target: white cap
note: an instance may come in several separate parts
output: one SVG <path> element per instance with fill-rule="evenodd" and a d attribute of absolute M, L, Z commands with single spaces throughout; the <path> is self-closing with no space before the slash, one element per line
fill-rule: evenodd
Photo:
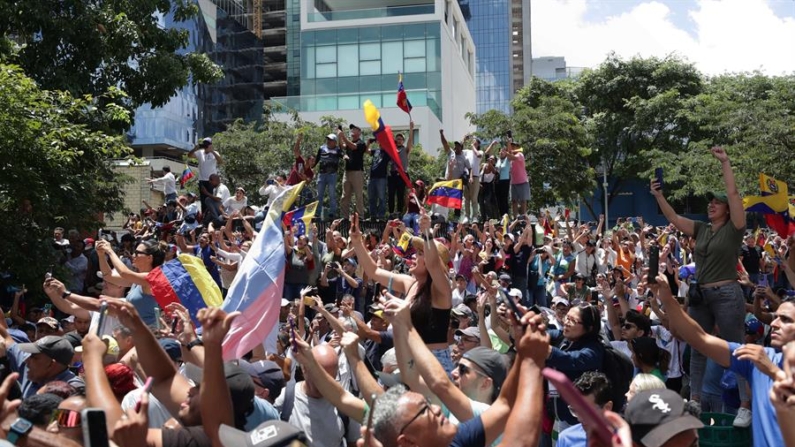
<path fill-rule="evenodd" d="M 552 304 L 555 305 L 563 303 L 567 308 L 568 307 L 570 306 L 569 301 L 564 298 L 557 296 L 559 297 L 554 297 L 552 300 Z"/>
<path fill-rule="evenodd" d="M 291 303 L 290 301 L 284 298 L 282 298 L 281 301 L 281 307 L 289 306 Z"/>
<path fill-rule="evenodd" d="M 514 297 L 522 297 L 522 293 L 519 289 L 515 288 L 512 288 L 508 291 L 508 295 Z"/>
<path fill-rule="evenodd" d="M 331 133 L 332 134 L 328 134 L 326 138 L 329 139 L 336 141 L 337 140 L 337 136 L 335 134 Z"/>

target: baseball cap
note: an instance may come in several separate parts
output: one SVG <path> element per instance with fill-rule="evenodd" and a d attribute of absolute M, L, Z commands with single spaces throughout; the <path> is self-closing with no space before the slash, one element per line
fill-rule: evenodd
<path fill-rule="evenodd" d="M 339 312 L 339 307 L 332 303 L 328 303 L 324 305 L 324 309 L 330 313 L 333 314 Z"/>
<path fill-rule="evenodd" d="M 383 310 L 377 310 L 373 312 L 372 315 L 379 318 L 384 319 L 384 314 Z"/>
<path fill-rule="evenodd" d="M 728 198 L 725 192 L 715 192 L 711 191 L 706 194 L 707 201 L 713 201 L 711 200 L 716 199 L 719 201 L 723 203 L 728 204 Z"/>
<path fill-rule="evenodd" d="M 243 187 L 240 186 L 236 187 L 236 191 L 239 191 L 237 190 L 244 192 L 244 194 L 246 193 L 245 189 Z"/>
<path fill-rule="evenodd" d="M 467 306 L 463 304 L 459 304 L 452 309 L 452 314 L 458 316 L 462 316 L 471 317 L 473 314 L 472 310 Z"/>
<path fill-rule="evenodd" d="M 253 378 L 259 380 L 261 387 L 269 390 L 269 395 L 274 399 L 280 394 L 285 384 L 285 379 L 281 368 L 275 362 L 268 360 L 261 360 L 250 363 L 244 360 L 239 360 L 239 366 Z"/>
<path fill-rule="evenodd" d="M 745 333 L 748 335 L 764 335 L 765 325 L 761 321 L 756 318 L 751 318 L 745 321 Z"/>
<path fill-rule="evenodd" d="M 17 345 L 19 350 L 32 354 L 42 354 L 46 355 L 62 365 L 69 366 L 74 356 L 74 349 L 68 340 L 65 337 L 52 335 L 43 337 L 34 343 L 22 343 Z"/>
<path fill-rule="evenodd" d="M 91 248 L 94 246 L 95 240 L 92 238 L 85 238 L 83 242 L 86 249 Z"/>
<path fill-rule="evenodd" d="M 224 424 L 219 427 L 219 436 L 221 443 L 224 447 L 276 447 L 301 445 L 308 446 L 308 441 L 306 436 L 302 431 L 288 423 L 278 420 L 270 420 L 261 424 L 249 432 L 246 432 Z"/>
<path fill-rule="evenodd" d="M 646 447 L 660 447 L 673 437 L 687 430 L 704 428 L 704 424 L 697 418 L 685 412 L 685 406 L 683 398 L 677 393 L 670 389 L 644 391 L 637 393 L 629 403 L 625 412 L 625 419 L 630 426 L 634 442 L 640 443 Z"/>
<path fill-rule="evenodd" d="M 208 145 L 212 144 L 212 139 L 209 137 L 207 137 L 203 139 L 202 142 L 204 145 Z"/>
<path fill-rule="evenodd" d="M 362 130 L 359 127 L 354 124 L 350 123 L 352 124 L 349 124 L 349 128 L 350 130 L 355 129 Z"/>
<path fill-rule="evenodd" d="M 466 336 L 475 337 L 479 339 L 481 338 L 480 332 L 478 328 L 476 327 L 471 326 L 464 329 L 459 329 L 455 331 L 455 335 L 458 336 Z"/>
<path fill-rule="evenodd" d="M 512 279 L 510 275 L 504 273 L 499 276 L 499 280 L 509 282 L 509 283 L 512 282 Z"/>
<path fill-rule="evenodd" d="M 349 263 L 355 267 L 356 268 L 358 268 L 358 264 L 356 260 L 357 259 L 351 258 L 346 258 L 346 260 L 345 261 Z"/>
<path fill-rule="evenodd" d="M 117 341 L 112 336 L 108 335 L 102 335 L 102 340 L 107 342 L 107 346 L 106 355 L 118 355 L 120 350 Z M 82 344 L 73 348 L 75 352 L 79 353 L 83 352 Z"/>
<path fill-rule="evenodd" d="M 75 350 L 77 353 L 76 348 L 82 344 L 82 338 L 76 331 L 72 331 L 65 334 L 64 337 L 70 344 Z"/>
<path fill-rule="evenodd" d="M 334 140 L 335 141 L 337 140 L 337 136 L 335 134 L 331 133 L 326 136 L 326 139 Z"/>
<path fill-rule="evenodd" d="M 570 306 L 569 301 L 564 298 L 560 297 L 554 297 L 552 301 L 553 306 L 559 304 L 563 304 L 567 307 L 569 307 Z"/>
<path fill-rule="evenodd" d="M 484 347 L 478 346 L 464 353 L 462 357 L 468 360 L 482 369 L 487 376 L 492 378 L 496 392 L 500 389 L 504 382 L 507 375 L 507 366 L 503 355 L 497 351 Z"/>
<path fill-rule="evenodd" d="M 196 194 L 192 192 L 189 192 L 185 195 L 191 198 L 196 198 L 197 196 Z"/>
<path fill-rule="evenodd" d="M 39 319 L 36 324 L 38 325 L 43 324 L 48 326 L 54 330 L 58 330 L 60 326 L 58 320 L 52 317 L 44 317 L 40 319 Z"/>
<path fill-rule="evenodd" d="M 464 297 L 463 302 L 465 304 L 467 304 L 471 302 L 476 302 L 478 298 L 476 295 L 472 294 L 468 294 Z"/>
<path fill-rule="evenodd" d="M 521 298 L 522 296 L 522 291 L 516 288 L 512 288 L 508 291 L 507 295 L 514 297 L 518 297 Z"/>
<path fill-rule="evenodd" d="M 255 394 L 255 389 L 254 384 L 249 374 L 239 366 L 231 362 L 226 362 L 224 365 L 224 374 L 231 397 L 235 414 L 247 414 L 252 410 Z M 197 385 L 201 383 L 203 378 L 203 369 L 189 363 L 185 363 L 185 376 L 191 380 Z"/>
<path fill-rule="evenodd" d="M 281 301 L 281 306 L 279 307 L 285 307 L 290 305 L 291 303 L 290 301 L 284 298 L 282 298 Z"/>
<path fill-rule="evenodd" d="M 158 340 L 158 341 L 161 346 L 172 360 L 176 362 L 182 359 L 182 353 L 180 345 L 176 340 L 168 338 L 162 338 Z"/>

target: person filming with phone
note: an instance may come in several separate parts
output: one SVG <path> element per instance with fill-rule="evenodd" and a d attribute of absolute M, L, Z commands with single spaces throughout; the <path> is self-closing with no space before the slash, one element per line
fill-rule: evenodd
<path fill-rule="evenodd" d="M 726 150 L 716 146 L 711 149 L 712 154 L 720 163 L 726 192 L 707 192 L 708 205 L 707 212 L 709 222 L 694 221 L 676 213 L 664 196 L 661 175 L 651 181 L 651 191 L 667 220 L 686 235 L 696 238 L 696 245 L 694 254 L 697 284 L 691 284 L 689 292 L 689 314 L 705 332 L 712 333 L 716 324 L 722 338 L 730 342 L 741 343 L 744 335 L 745 299 L 738 281 L 736 266 L 746 226 L 746 220 L 742 200 L 736 185 L 733 171 Z M 693 350 L 690 369 L 691 375 L 691 399 L 698 401 L 706 363 L 706 359 L 703 353 Z M 738 375 L 741 407 L 734 421 L 735 427 L 748 427 L 751 423 L 750 399 L 745 380 Z"/>

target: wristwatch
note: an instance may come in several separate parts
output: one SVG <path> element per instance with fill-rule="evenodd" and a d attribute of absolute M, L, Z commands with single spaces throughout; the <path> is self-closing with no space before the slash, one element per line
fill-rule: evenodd
<path fill-rule="evenodd" d="M 203 342 L 199 339 L 198 338 L 188 343 L 185 347 L 187 351 L 191 351 L 194 347 L 199 346 L 203 346 Z"/>
<path fill-rule="evenodd" d="M 24 436 L 32 430 L 33 426 L 32 422 L 31 422 L 26 419 L 19 417 L 11 424 L 9 431 L 7 435 L 6 440 L 15 445 L 20 437 Z"/>
<path fill-rule="evenodd" d="M 68 291 L 64 291 L 62 294 L 62 299 L 66 299 L 73 293 L 69 291 Z"/>

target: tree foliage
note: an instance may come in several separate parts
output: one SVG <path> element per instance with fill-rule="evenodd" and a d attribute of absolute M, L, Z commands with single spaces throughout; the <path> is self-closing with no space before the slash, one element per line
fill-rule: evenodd
<path fill-rule="evenodd" d="M 124 156 L 128 151 L 122 137 L 110 136 L 92 129 L 92 123 L 126 122 L 130 118 L 126 111 L 112 104 L 97 106 L 101 101 L 89 96 L 76 98 L 67 93 L 43 91 L 17 67 L 0 64 L 0 139 L 3 143 L 0 160 L 0 225 L 4 230 L 4 237 L 0 239 L 0 271 L 14 273 L 20 281 L 34 287 L 41 282 L 42 274 L 53 261 L 52 230 L 56 225 L 85 230 L 96 228 L 102 214 L 120 210 L 123 206 L 121 186 L 122 182 L 107 160 Z M 122 95 L 113 88 L 110 95 Z"/>
<path fill-rule="evenodd" d="M 157 19 L 171 12 L 176 22 L 182 22 L 198 14 L 198 6 L 190 0 L 83 1 L 79 0 L 12 0 L 0 3 L 0 60 L 9 59 L 16 63 L 45 90 L 67 90 L 75 96 L 89 95 L 100 97 L 112 88 L 118 88 L 129 94 L 124 104 L 132 110 L 145 103 L 150 103 L 155 107 L 163 105 L 182 87 L 191 82 L 213 82 L 221 78 L 222 72 L 206 55 L 183 51 L 188 45 L 189 34 L 186 29 L 162 28 Z"/>

